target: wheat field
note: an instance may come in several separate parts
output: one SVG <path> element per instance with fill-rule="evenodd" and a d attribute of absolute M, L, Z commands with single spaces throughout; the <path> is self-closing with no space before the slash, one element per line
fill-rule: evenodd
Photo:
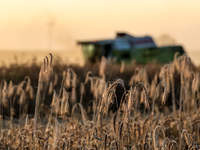
<path fill-rule="evenodd" d="M 2 79 L 0 88 L 0 111 L 1 115 L 0 128 L 0 149 L 51 150 L 89 149 L 126 150 L 167 150 L 200 149 L 200 118 L 199 114 L 200 110 L 199 103 L 199 68 L 192 65 L 190 58 L 185 55 L 179 57 L 175 54 L 174 61 L 170 64 L 163 65 L 153 64 L 148 64 L 144 66 L 133 63 L 128 65 L 123 63 L 120 65 L 115 64 L 103 57 L 98 64 L 88 64 L 78 69 L 69 65 L 59 66 L 55 64 L 53 54 L 50 53 L 43 57 L 38 73 L 37 83 L 33 82 L 33 76 L 24 76 L 22 81 L 14 85 L 14 80 Z M 60 73 L 57 68 L 61 68 Z"/>

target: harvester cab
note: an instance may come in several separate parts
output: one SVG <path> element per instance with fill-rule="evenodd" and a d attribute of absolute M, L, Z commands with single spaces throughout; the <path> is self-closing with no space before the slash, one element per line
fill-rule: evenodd
<path fill-rule="evenodd" d="M 184 50 L 181 46 L 177 46 L 157 47 L 156 45 L 152 38 L 150 36 L 138 37 L 134 37 L 128 34 L 124 33 L 117 33 L 116 37 L 115 39 L 111 39 L 94 41 L 79 41 L 78 44 L 82 46 L 82 48 L 85 60 L 86 61 L 94 62 L 98 60 L 103 56 L 107 58 L 112 58 L 116 60 L 117 62 L 124 61 L 125 63 L 129 63 L 133 60 L 140 63 L 147 63 L 150 61 L 156 61 L 162 63 L 168 63 L 168 62 L 173 60 L 175 52 L 179 52 L 180 54 L 184 54 Z"/>

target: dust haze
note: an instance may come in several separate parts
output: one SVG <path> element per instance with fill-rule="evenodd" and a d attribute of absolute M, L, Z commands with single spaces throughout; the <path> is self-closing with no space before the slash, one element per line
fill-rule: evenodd
<path fill-rule="evenodd" d="M 33 17 L 27 20 L 22 20 L 24 21 L 14 19 L 13 22 L 9 22 L 2 28 L 0 28 L 2 34 L 0 36 L 0 48 L 1 52 L 0 61 L 0 65 L 8 65 L 12 63 L 26 63 L 31 62 L 35 58 L 38 63 L 41 63 L 45 55 L 50 52 L 53 54 L 54 58 L 58 58 L 64 63 L 70 63 L 82 65 L 84 63 L 82 54 L 80 48 L 76 44 L 76 38 L 72 36 L 72 35 L 68 29 L 65 22 L 54 15 L 50 13 L 42 12 L 44 13 L 39 13 Z M 53 25 L 50 26 L 48 25 L 53 22 Z M 12 24 L 16 24 L 13 27 Z"/>
<path fill-rule="evenodd" d="M 51 50 L 69 50 L 76 49 L 76 40 L 68 30 L 67 24 L 65 21 L 60 19 L 56 16 L 50 13 L 46 12 L 36 14 L 34 17 L 28 19 L 22 20 L 18 19 L 20 20 L 13 19 L 13 21 L 6 22 L 6 24 L 0 28 L 1 33 L 0 38 L 0 49 L 3 50 L 30 50 L 28 51 L 35 50 L 49 50 L 49 46 L 48 46 L 50 41 L 51 43 L 50 51 Z M 53 23 L 54 22 L 50 29 L 49 24 L 53 19 Z M 51 35 L 48 34 L 51 32 Z"/>

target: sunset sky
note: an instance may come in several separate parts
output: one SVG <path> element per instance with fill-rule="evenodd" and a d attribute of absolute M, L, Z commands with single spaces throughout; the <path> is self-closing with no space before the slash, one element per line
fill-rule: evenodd
<path fill-rule="evenodd" d="M 71 49 L 76 47 L 76 40 L 98 39 L 109 38 L 114 38 L 116 31 L 124 31 L 136 36 L 150 35 L 156 38 L 163 34 L 168 34 L 175 39 L 177 44 L 182 44 L 186 50 L 200 50 L 200 0 L 150 0 L 81 0 L 0 0 L 0 17 L 1 21 L 0 26 L 0 50 L 38 50 L 42 49 L 44 50 L 48 49 L 49 28 L 49 24 L 52 23 L 52 39 L 51 48 L 55 50 L 58 49 Z"/>

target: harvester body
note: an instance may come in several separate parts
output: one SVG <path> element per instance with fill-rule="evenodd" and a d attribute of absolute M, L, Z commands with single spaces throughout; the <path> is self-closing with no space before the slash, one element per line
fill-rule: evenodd
<path fill-rule="evenodd" d="M 118 62 L 124 61 L 125 63 L 129 63 L 133 60 L 138 63 L 142 63 L 145 64 L 151 61 L 154 61 L 162 63 L 168 63 L 173 60 L 175 52 L 179 52 L 181 55 L 185 53 L 182 47 L 183 46 L 173 46 L 157 47 L 155 43 L 151 37 L 150 36 L 138 37 L 134 37 L 128 34 L 124 33 L 117 33 L 117 35 L 115 39 L 102 40 L 94 41 L 81 41 L 77 43 L 81 45 L 82 45 L 83 54 L 84 54 L 85 61 L 89 61 L 94 62 L 99 59 L 103 56 L 107 58 L 112 58 L 116 60 Z"/>

